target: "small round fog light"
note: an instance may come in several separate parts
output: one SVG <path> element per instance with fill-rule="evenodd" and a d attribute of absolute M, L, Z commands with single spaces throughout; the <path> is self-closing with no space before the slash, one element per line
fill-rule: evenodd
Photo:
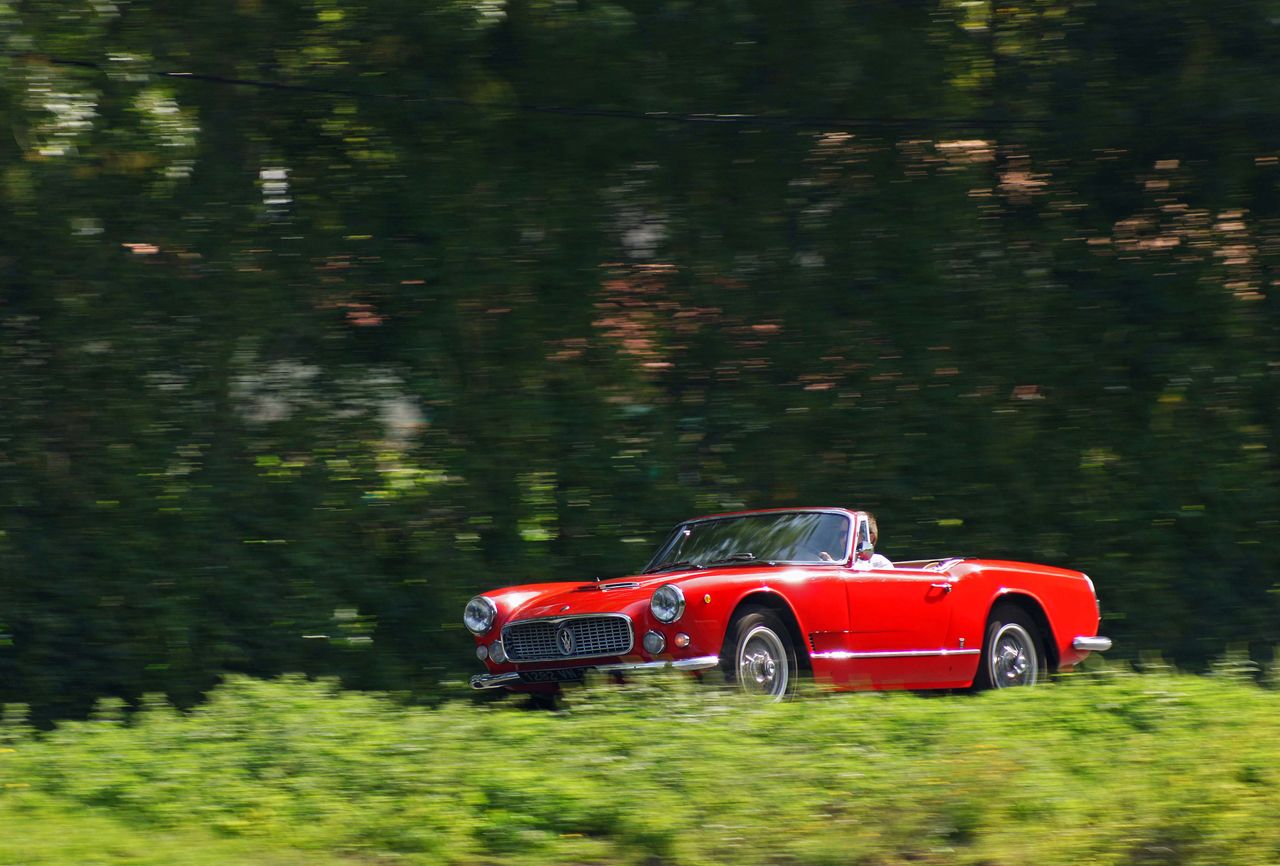
<path fill-rule="evenodd" d="M 478 659 L 482 661 L 488 658 L 489 654 L 488 648 L 482 644 L 477 646 L 475 652 Z"/>
<path fill-rule="evenodd" d="M 489 647 L 489 652 L 492 660 L 499 664 L 507 662 L 507 656 L 501 640 L 494 640 Z"/>
<path fill-rule="evenodd" d="M 676 648 L 684 648 L 689 646 L 691 640 L 689 635 L 682 633 L 678 633 L 674 636 L 673 643 Z"/>
<path fill-rule="evenodd" d="M 666 643 L 665 637 L 660 633 L 656 631 L 648 631 L 643 638 L 643 645 L 646 651 L 651 655 L 656 655 L 660 653 L 664 650 Z"/>

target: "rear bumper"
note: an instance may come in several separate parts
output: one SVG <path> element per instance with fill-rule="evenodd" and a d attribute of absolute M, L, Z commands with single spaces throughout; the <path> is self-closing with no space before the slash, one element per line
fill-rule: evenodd
<path fill-rule="evenodd" d="M 1099 636 L 1076 636 L 1072 642 L 1072 648 L 1078 651 L 1087 652 L 1104 652 L 1110 650 L 1112 646 L 1112 642 L 1110 638 Z"/>
<path fill-rule="evenodd" d="M 583 666 L 586 668 L 606 673 L 623 673 L 671 668 L 682 671 L 698 671 L 711 669 L 719 665 L 719 656 L 705 656 L 671 661 L 626 662 Z M 522 673 L 536 674 L 544 672 L 529 670 L 507 672 L 496 674 L 483 674 L 472 676 L 470 680 L 471 687 L 475 689 L 486 689 L 518 685 L 529 682 L 521 678 Z"/>

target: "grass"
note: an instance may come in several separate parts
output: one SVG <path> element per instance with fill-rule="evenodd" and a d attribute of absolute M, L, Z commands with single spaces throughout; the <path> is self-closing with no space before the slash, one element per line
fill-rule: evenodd
<path fill-rule="evenodd" d="M 353 866 L 361 860 L 340 856 L 327 856 L 247 838 L 228 838 L 197 829 L 174 831 L 134 826 L 129 821 L 100 814 L 94 809 L 68 809 L 68 805 L 37 797 L 25 797 L 12 800 L 0 812 L 0 863 L 47 866 L 118 866 L 173 866 L 180 863 L 195 866 L 225 866 L 229 864 L 251 864 L 255 866 Z"/>
<path fill-rule="evenodd" d="M 95 719 L 38 735 L 13 722 L 0 730 L 0 864 L 299 864 L 380 863 L 433 864 L 970 864 L 976 866 L 1027 864 L 1277 864 L 1280 849 L 1280 693 L 1224 678 L 1106 673 L 1068 678 L 1045 687 L 976 696 L 818 695 L 783 705 L 763 704 L 670 677 L 578 690 L 556 714 L 458 702 L 432 709 L 408 708 L 382 696 L 339 691 L 329 683 L 232 679 L 196 711 L 183 715 L 156 701 L 127 720 L 116 706 L 104 705 Z"/>

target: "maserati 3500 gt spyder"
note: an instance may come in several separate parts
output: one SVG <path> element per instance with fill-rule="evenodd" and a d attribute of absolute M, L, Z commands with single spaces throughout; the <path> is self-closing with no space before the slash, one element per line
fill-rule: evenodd
<path fill-rule="evenodd" d="M 781 699 L 806 675 L 841 689 L 999 688 L 1035 684 L 1053 671 L 1070 669 L 1089 653 L 1110 649 L 1111 640 L 1098 636 L 1099 608 L 1092 580 L 1081 571 L 1010 561 L 958 558 L 890 562 L 873 550 L 873 524 L 869 514 L 836 507 L 753 511 L 696 518 L 678 525 L 639 574 L 618 579 L 517 585 L 484 593 L 467 603 L 464 620 L 487 672 L 472 678 L 473 687 L 548 692 L 563 682 L 579 680 L 591 669 L 614 675 L 664 666 L 693 673 L 719 671 L 724 680 L 750 692 Z"/>

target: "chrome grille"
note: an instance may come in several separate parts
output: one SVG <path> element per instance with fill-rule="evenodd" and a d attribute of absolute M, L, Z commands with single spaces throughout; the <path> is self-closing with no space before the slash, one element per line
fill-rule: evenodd
<path fill-rule="evenodd" d="M 584 615 L 572 617 L 523 621 L 510 624 L 503 629 L 503 644 L 509 658 L 514 661 L 543 661 L 624 654 L 632 648 L 633 638 L 630 620 L 622 615 Z M 561 628 L 572 637 L 572 650 L 565 654 L 561 645 Z"/>

